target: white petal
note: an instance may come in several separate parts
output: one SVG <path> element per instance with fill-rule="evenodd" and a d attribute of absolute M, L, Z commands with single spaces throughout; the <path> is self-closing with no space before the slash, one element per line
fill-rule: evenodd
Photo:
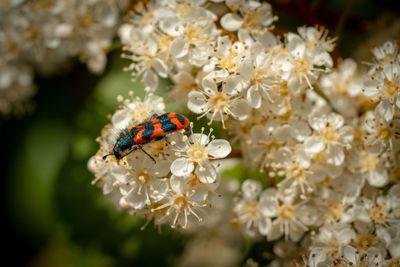
<path fill-rule="evenodd" d="M 305 121 L 301 120 L 297 120 L 293 122 L 293 126 L 295 130 L 295 138 L 300 142 L 304 141 L 305 138 L 311 135 L 311 130 L 307 123 Z"/>
<path fill-rule="evenodd" d="M 169 77 L 168 76 L 168 65 L 164 63 L 161 59 L 157 58 L 156 57 L 153 61 L 153 67 L 154 69 L 160 77 L 165 78 Z"/>
<path fill-rule="evenodd" d="M 400 256 L 400 239 L 396 238 L 398 239 L 395 239 L 390 243 L 389 248 L 388 247 L 390 253 L 392 257 L 393 258 L 397 258 L 397 260 Z"/>
<path fill-rule="evenodd" d="M 234 31 L 238 30 L 241 26 L 243 22 L 243 20 L 239 15 L 231 13 L 227 13 L 229 14 L 225 14 L 221 19 L 220 22 L 223 28 L 229 31 Z"/>
<path fill-rule="evenodd" d="M 325 152 L 325 156 L 328 163 L 337 166 L 341 165 L 344 161 L 345 155 L 342 147 L 341 147 L 337 145 L 328 145 L 328 147 Z"/>
<path fill-rule="evenodd" d="M 274 136 L 276 137 L 277 141 L 286 142 L 288 142 L 293 136 L 293 127 L 288 125 L 284 125 L 280 127 L 274 132 Z"/>
<path fill-rule="evenodd" d="M 113 115 L 111 119 L 111 121 L 113 125 L 116 129 L 125 129 L 128 125 L 129 124 L 131 119 L 129 115 L 129 112 L 125 109 L 120 109 L 122 110 L 117 110 Z"/>
<path fill-rule="evenodd" d="M 388 122 L 392 120 L 394 114 L 395 106 L 388 101 L 384 100 L 382 100 L 377 106 L 375 110 L 376 114 L 381 118 Z"/>
<path fill-rule="evenodd" d="M 233 117 L 238 120 L 243 120 L 247 118 L 251 110 L 251 108 L 248 102 L 244 99 L 239 99 L 234 102 L 230 108 L 230 110 L 232 114 Z"/>
<path fill-rule="evenodd" d="M 291 221 L 290 220 L 289 227 L 289 236 L 291 241 L 295 242 L 299 241 L 302 236 L 304 233 L 304 228 L 299 226 L 293 222 Z"/>
<path fill-rule="evenodd" d="M 354 247 L 350 246 L 345 246 L 341 248 L 343 256 L 347 261 L 345 262 L 350 264 L 351 261 L 351 265 L 356 266 L 358 265 L 359 259 L 359 252 Z"/>
<path fill-rule="evenodd" d="M 368 183 L 372 186 L 377 187 L 381 187 L 387 184 L 388 182 L 388 178 L 387 171 L 385 168 L 381 167 L 377 168 L 377 169 L 367 173 L 367 177 Z"/>
<path fill-rule="evenodd" d="M 157 160 L 156 164 L 153 165 L 150 170 L 150 174 L 155 177 L 163 177 L 167 175 L 169 173 L 170 169 L 170 162 L 167 160 Z"/>
<path fill-rule="evenodd" d="M 130 206 L 135 209 L 141 209 L 145 207 L 146 195 L 143 191 L 139 195 L 137 190 L 132 190 L 127 196 L 127 200 Z"/>
<path fill-rule="evenodd" d="M 158 85 L 158 76 L 151 70 L 147 70 L 143 75 L 144 83 L 145 85 L 150 87 L 152 90 L 153 91 L 157 89 Z"/>
<path fill-rule="evenodd" d="M 178 158 L 171 164 L 170 169 L 173 174 L 179 176 L 184 176 L 189 174 L 193 171 L 194 167 L 194 166 L 193 162 L 189 161 L 185 158 Z"/>
<path fill-rule="evenodd" d="M 212 79 L 204 78 L 202 81 L 202 86 L 204 91 L 208 96 L 216 94 L 216 93 L 218 90 L 218 88 L 216 84 Z"/>
<path fill-rule="evenodd" d="M 119 165 L 111 169 L 111 174 L 113 178 L 117 180 L 117 181 L 121 183 L 125 183 L 129 181 L 128 180 L 132 178 L 128 169 L 123 166 Z"/>
<path fill-rule="evenodd" d="M 188 109 L 197 114 L 199 114 L 204 112 L 207 110 L 208 106 L 207 101 L 206 103 L 206 98 L 202 92 L 195 91 L 191 91 L 188 96 L 188 101 L 187 105 Z"/>
<path fill-rule="evenodd" d="M 339 132 L 340 136 L 340 139 L 343 143 L 348 144 L 352 142 L 354 137 L 354 131 L 352 127 L 348 126 L 343 126 L 345 127 L 340 128 Z"/>
<path fill-rule="evenodd" d="M 398 91 L 396 99 L 396 105 L 400 110 L 400 91 Z"/>
<path fill-rule="evenodd" d="M 237 76 L 229 76 L 225 81 L 223 87 L 222 92 L 232 96 L 236 95 L 240 93 L 241 89 L 239 86 L 240 78 Z"/>
<path fill-rule="evenodd" d="M 296 34 L 292 33 L 288 33 L 288 48 L 291 53 L 291 54 L 297 58 L 303 58 L 306 47 L 305 42 Z"/>
<path fill-rule="evenodd" d="M 264 218 L 259 220 L 258 229 L 261 235 L 267 236 L 271 228 L 271 220 L 268 218 Z"/>
<path fill-rule="evenodd" d="M 193 77 L 190 73 L 181 71 L 182 72 L 178 72 L 174 77 L 174 82 L 179 85 L 190 85 L 195 83 L 195 79 Z"/>
<path fill-rule="evenodd" d="M 244 80 L 250 80 L 253 74 L 253 62 L 250 60 L 246 60 L 240 64 L 239 69 L 238 68 L 241 78 L 242 76 Z"/>
<path fill-rule="evenodd" d="M 308 153 L 309 153 L 313 154 L 321 152 L 325 147 L 325 143 L 323 138 L 318 136 L 314 136 L 310 137 L 307 137 L 304 142 L 305 151 Z"/>
<path fill-rule="evenodd" d="M 149 188 L 151 188 L 155 189 L 150 192 L 150 196 L 154 202 L 155 200 L 156 202 L 161 200 L 167 195 L 168 189 L 168 183 L 162 180 L 157 179 L 153 179 L 153 181 L 149 182 Z"/>
<path fill-rule="evenodd" d="M 200 165 L 196 167 L 195 173 L 201 182 L 206 184 L 210 183 L 214 183 L 216 180 L 217 175 L 215 167 L 207 160 L 201 162 L 201 167 Z"/>
<path fill-rule="evenodd" d="M 262 188 L 262 186 L 260 182 L 255 180 L 249 179 L 248 179 L 244 181 L 241 187 L 242 191 L 242 193 L 245 199 L 252 200 L 256 199 L 261 192 Z"/>
<path fill-rule="evenodd" d="M 169 180 L 171 187 L 172 190 L 176 193 L 181 194 L 187 192 L 189 189 L 189 185 L 187 182 L 187 180 L 188 176 L 180 176 L 172 175 L 170 179 Z"/>
<path fill-rule="evenodd" d="M 378 94 L 379 93 L 379 89 L 377 88 L 378 84 L 378 82 L 374 80 L 369 80 L 364 83 L 364 88 L 362 90 L 362 94 L 366 95 L 367 96 L 374 96 Z"/>
<path fill-rule="evenodd" d="M 271 227 L 268 236 L 268 241 L 274 241 L 280 238 L 283 234 L 283 232 L 281 230 L 280 220 L 275 220 L 271 223 Z"/>
<path fill-rule="evenodd" d="M 308 119 L 310 125 L 314 130 L 319 131 L 323 130 L 326 126 L 327 120 L 325 116 L 317 115 L 318 114 L 313 114 L 309 117 L 309 121 Z"/>
<path fill-rule="evenodd" d="M 330 113 L 328 116 L 326 121 L 332 126 L 336 129 L 338 129 L 343 126 L 344 122 L 344 120 L 342 116 L 338 114 L 334 113 Z"/>
<path fill-rule="evenodd" d="M 198 133 L 195 133 L 191 135 L 190 134 L 189 139 L 190 143 L 195 144 L 201 144 L 199 145 L 204 146 L 208 144 L 209 142 L 209 137 L 207 135 Z"/>
<path fill-rule="evenodd" d="M 103 193 L 104 195 L 108 194 L 112 192 L 114 187 L 113 188 L 113 183 L 111 179 L 108 179 L 103 185 Z"/>
<path fill-rule="evenodd" d="M 231 151 L 232 150 L 230 145 L 229 142 L 223 139 L 215 139 L 209 143 L 207 147 L 209 148 L 209 155 L 213 156 L 215 158 L 223 158 L 227 156 Z"/>
<path fill-rule="evenodd" d="M 184 39 L 180 38 L 176 38 L 178 39 L 173 40 L 170 45 L 170 53 L 172 57 L 177 58 L 181 58 L 185 56 L 188 52 L 188 48 L 187 44 Z"/>
<path fill-rule="evenodd" d="M 260 92 L 260 89 L 256 90 L 255 84 L 248 89 L 246 97 L 248 101 L 252 107 L 257 109 L 261 106 L 262 100 Z"/>

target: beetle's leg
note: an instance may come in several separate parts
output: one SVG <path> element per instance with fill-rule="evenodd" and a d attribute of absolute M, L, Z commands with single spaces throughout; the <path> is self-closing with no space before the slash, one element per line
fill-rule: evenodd
<path fill-rule="evenodd" d="M 156 161 L 150 154 L 145 151 L 141 145 L 137 145 L 137 148 L 141 149 L 142 151 L 154 161 L 155 164 L 156 162 Z"/>

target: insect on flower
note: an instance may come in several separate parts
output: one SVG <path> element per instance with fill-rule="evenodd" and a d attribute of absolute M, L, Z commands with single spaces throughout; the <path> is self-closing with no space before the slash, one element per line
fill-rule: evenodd
<path fill-rule="evenodd" d="M 167 113 L 160 115 L 154 114 L 149 121 L 146 121 L 123 131 L 117 140 L 111 153 L 103 156 L 104 161 L 109 155 L 114 155 L 117 160 L 119 160 L 126 156 L 133 151 L 140 149 L 155 162 L 154 158 L 143 149 L 142 145 L 146 144 L 152 141 L 157 141 L 163 139 L 167 134 L 187 128 L 189 124 L 189 120 L 184 116 L 174 113 Z"/>

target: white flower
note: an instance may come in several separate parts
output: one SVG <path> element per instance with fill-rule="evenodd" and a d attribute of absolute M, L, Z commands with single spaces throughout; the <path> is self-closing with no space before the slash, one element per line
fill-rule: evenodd
<path fill-rule="evenodd" d="M 309 171 L 310 163 L 310 159 L 309 157 L 302 148 L 291 149 L 288 147 L 283 146 L 278 150 L 275 162 L 272 166 L 276 169 L 279 176 L 285 176 L 285 178 L 279 185 L 279 191 L 283 197 L 292 196 L 299 189 L 301 193 L 300 197 L 304 199 L 306 195 L 312 193 L 315 189 L 313 182 L 310 178 L 311 171 Z"/>
<path fill-rule="evenodd" d="M 161 216 L 163 220 L 167 219 L 171 219 L 171 227 L 174 228 L 179 226 L 185 229 L 193 223 L 198 223 L 203 221 L 203 217 L 199 215 L 204 212 L 203 208 L 207 207 L 206 200 L 208 191 L 203 188 L 198 188 L 195 190 L 188 186 L 184 177 L 176 177 L 170 180 L 171 189 L 161 205 L 150 210 L 153 213 L 159 210 L 166 210 Z"/>
<path fill-rule="evenodd" d="M 355 173 L 356 171 L 362 174 L 363 178 L 367 180 L 370 185 L 376 187 L 381 187 L 387 184 L 389 181 L 388 169 L 389 169 L 392 156 L 390 152 L 379 153 L 376 151 L 354 149 L 351 151 L 350 158 L 351 160 L 349 165 Z"/>
<path fill-rule="evenodd" d="M 157 55 L 163 55 L 161 54 L 156 54 L 159 52 L 159 48 L 157 40 L 155 35 L 145 35 L 142 31 L 142 29 L 132 28 L 130 34 L 131 38 L 129 39 L 129 43 L 125 44 L 124 50 L 129 51 L 131 55 L 126 54 L 122 54 L 122 57 L 130 59 L 133 61 L 126 69 L 127 70 L 135 71 L 131 74 L 134 76 L 143 76 L 143 80 L 145 85 L 149 87 L 154 91 L 158 86 L 159 81 L 158 76 L 165 78 L 168 76 L 168 69 L 169 67 L 166 63 L 166 58 L 161 58 Z"/>
<path fill-rule="evenodd" d="M 202 183 L 214 183 L 217 177 L 216 167 L 208 160 L 212 159 L 225 158 L 231 151 L 231 147 L 228 141 L 221 139 L 214 139 L 210 141 L 211 129 L 208 136 L 203 134 L 204 128 L 202 128 L 202 132 L 199 134 L 192 134 L 189 138 L 183 135 L 182 142 L 172 144 L 172 149 L 176 151 L 177 160 L 175 159 L 170 168 L 172 173 L 177 176 L 185 176 L 191 174 L 195 167 L 195 162 L 197 165 L 195 173 Z"/>
<path fill-rule="evenodd" d="M 307 231 L 309 226 L 313 225 L 318 217 L 318 214 L 313 206 L 305 203 L 300 203 L 294 204 L 292 196 L 288 197 L 283 196 L 274 188 L 268 188 L 261 195 L 259 203 L 259 210 L 268 218 L 275 218 L 272 222 L 267 236 L 269 241 L 273 241 L 279 239 L 283 234 L 286 240 L 289 239 L 295 242 L 299 241 L 305 231 Z"/>
<path fill-rule="evenodd" d="M 367 96 L 372 97 L 373 101 L 385 102 L 386 108 L 388 114 L 386 120 L 390 120 L 394 114 L 394 106 L 400 107 L 400 59 L 399 61 L 386 64 L 380 67 L 378 71 L 369 79 L 364 83 L 364 88 L 362 89 L 362 93 Z"/>
<path fill-rule="evenodd" d="M 226 127 L 224 122 L 227 118 L 227 114 L 233 116 L 235 119 L 242 120 L 246 119 L 250 111 L 250 107 L 247 101 L 240 96 L 241 89 L 239 84 L 240 80 L 238 76 L 229 76 L 224 80 L 222 82 L 222 91 L 218 88 L 220 85 L 208 76 L 203 79 L 202 83 L 203 91 L 193 91 L 189 93 L 187 107 L 195 113 L 202 114 L 200 118 L 206 115 L 210 118 L 210 124 L 213 120 L 222 121 L 223 127 Z"/>
<path fill-rule="evenodd" d="M 286 40 L 287 44 L 286 45 L 287 52 L 281 52 L 275 59 L 277 65 L 285 66 L 286 72 L 285 78 L 288 82 L 288 87 L 290 91 L 297 92 L 303 91 L 306 87 L 313 88 L 312 84 L 316 81 L 321 71 L 325 71 L 325 68 L 331 67 L 332 63 L 329 54 L 321 53 L 319 49 L 315 50 L 307 46 L 307 40 L 303 40 L 299 35 L 292 33 L 288 33 Z"/>
<path fill-rule="evenodd" d="M 131 168 L 130 172 L 126 173 L 125 177 L 119 180 L 121 194 L 126 197 L 127 203 L 134 209 L 138 210 L 150 205 L 154 202 L 158 202 L 166 196 L 168 188 L 168 184 L 166 179 L 162 179 L 169 173 L 170 162 L 158 159 L 156 163 L 152 161 L 148 160 L 147 156 L 141 151 L 129 154 L 127 161 Z"/>
<path fill-rule="evenodd" d="M 243 58 L 249 53 L 248 48 L 244 43 L 239 41 L 232 43 L 232 41 L 229 37 L 225 35 L 218 38 L 215 45 L 211 44 L 213 48 L 208 58 L 208 62 L 203 66 L 203 71 L 208 72 L 214 71 L 218 67 L 222 68 L 230 73 L 236 73 Z"/>
<path fill-rule="evenodd" d="M 400 144 L 400 118 L 395 118 L 392 120 L 387 121 L 385 118 L 385 114 L 382 114 L 380 109 L 376 108 L 374 112 L 372 111 L 368 111 L 365 116 L 362 126 L 365 133 L 363 141 L 370 148 L 375 151 L 381 152 L 385 149 L 396 151 L 400 149 L 399 142 Z"/>
<path fill-rule="evenodd" d="M 360 95 L 363 84 L 363 78 L 358 71 L 356 62 L 352 59 L 349 58 L 344 60 L 338 65 L 337 69 L 327 74 L 322 76 L 319 82 L 319 88 L 325 93 L 333 107 L 346 117 L 353 117 L 357 116 L 358 109 L 361 103 L 357 98 Z"/>
<path fill-rule="evenodd" d="M 238 202 L 236 204 L 234 210 L 236 214 L 238 223 L 244 226 L 246 234 L 252 237 L 255 237 L 260 234 L 266 236 L 269 231 L 271 220 L 267 219 L 260 208 L 258 199 L 260 194 L 262 190 L 262 186 L 260 182 L 248 179 L 243 182 L 241 189 L 242 194 L 243 198 Z"/>
<path fill-rule="evenodd" d="M 165 106 L 163 98 L 152 93 L 150 87 L 145 88 L 146 93 L 143 100 L 137 97 L 135 99 L 133 96 L 133 91 L 130 92 L 131 100 L 128 99 L 124 100 L 119 95 L 118 100 L 123 102 L 123 106 L 114 113 L 111 119 L 113 126 L 117 129 L 124 129 L 129 126 L 132 126 L 136 123 L 140 123 L 149 119 L 152 115 L 156 114 L 160 115 L 165 113 Z"/>
<path fill-rule="evenodd" d="M 124 180 L 129 172 L 129 168 L 123 165 L 118 165 L 118 163 L 113 160 L 104 161 L 101 156 L 93 156 L 88 163 L 88 168 L 95 174 L 95 178 L 92 182 L 93 185 L 99 183 L 99 185 L 103 190 L 103 194 L 109 194 L 113 191 L 115 186 L 118 186 L 118 181 Z"/>
<path fill-rule="evenodd" d="M 221 19 L 221 24 L 223 28 L 229 31 L 236 31 L 240 28 L 244 28 L 250 31 L 260 30 L 264 27 L 268 27 L 274 21 L 274 17 L 272 15 L 272 9 L 270 4 L 266 3 L 260 3 L 256 1 L 248 1 L 242 0 L 235 4 L 240 8 L 240 12 L 243 17 L 233 13 L 228 13 L 224 15 Z M 230 5 L 227 1 L 227 5 L 234 9 L 236 6 Z"/>
<path fill-rule="evenodd" d="M 329 163 L 338 166 L 343 164 L 345 156 L 343 148 L 348 147 L 353 139 L 353 129 L 348 126 L 343 126 L 344 120 L 341 115 L 335 113 L 331 113 L 327 115 L 324 114 L 320 115 L 315 114 L 310 116 L 309 121 L 310 126 L 314 131 L 313 135 L 305 139 L 304 144 L 305 151 L 310 154 L 314 154 L 324 152 L 324 156 L 328 164 Z"/>

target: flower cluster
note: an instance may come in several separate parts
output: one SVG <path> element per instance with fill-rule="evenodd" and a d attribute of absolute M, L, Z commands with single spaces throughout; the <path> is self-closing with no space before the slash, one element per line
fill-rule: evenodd
<path fill-rule="evenodd" d="M 22 113 L 24 106 L 34 92 L 33 77 L 34 70 L 45 75 L 51 74 L 67 63 L 70 58 L 77 57 L 87 64 L 89 70 L 94 73 L 100 73 L 104 70 L 106 62 L 106 50 L 110 47 L 120 21 L 122 10 L 126 8 L 127 0 L 110 1 L 106 0 L 94 1 L 75 1 L 71 0 L 61 1 L 44 1 L 40 0 L 26 1 L 17 1 L 8 0 L 0 2 L 0 56 L 1 60 L 0 67 L 0 112 L 4 114 L 11 113 Z"/>
<path fill-rule="evenodd" d="M 165 113 L 163 99 L 150 92 L 150 88 L 146 88 L 147 93 L 144 99 L 134 98 L 124 100 L 118 97 L 123 103 L 110 119 L 112 123 L 106 126 L 98 140 L 100 144 L 100 150 L 88 163 L 89 169 L 95 174 L 96 178 L 92 183 L 98 183 L 103 189 L 103 194 L 112 194 L 122 208 L 129 210 L 130 213 L 145 217 L 149 220 L 155 219 L 156 224 L 169 223 L 174 228 L 178 226 L 184 229 L 207 218 L 206 214 L 210 211 L 212 195 L 220 183 L 220 177 L 216 169 L 220 164 L 214 160 L 226 157 L 231 151 L 231 147 L 228 141 L 214 138 L 211 128 L 208 135 L 203 133 L 204 127 L 200 133 L 192 133 L 189 137 L 180 132 L 174 132 L 164 139 L 142 146 L 145 152 L 138 150 L 127 155 L 121 160 L 117 160 L 113 157 L 104 160 L 103 156 L 111 151 L 116 140 L 115 133 L 119 129 L 145 121 L 153 114 Z M 149 160 L 149 156 L 153 157 L 156 161 Z"/>
<path fill-rule="evenodd" d="M 282 36 L 275 35 L 273 23 L 276 19 L 269 4 L 262 1 L 228 0 L 224 1 L 186 1 L 170 0 L 139 3 L 130 21 L 118 29 L 124 48 L 123 57 L 131 61 L 125 71 L 132 71 L 133 79 L 140 78 L 147 87 L 145 100 L 126 101 L 113 115 L 112 124 L 105 128 L 100 139 L 100 150 L 89 164 L 106 193 L 115 192 L 121 206 L 134 214 L 155 220 L 156 224 L 168 223 L 173 227 L 188 228 L 192 223 L 204 220 L 212 221 L 215 214 L 209 204 L 215 205 L 215 193 L 220 191 L 221 175 L 217 166 L 224 168 L 229 160 L 214 160 L 227 157 L 233 146 L 235 156 L 240 156 L 239 164 L 258 172 L 258 177 L 242 177 L 241 189 L 236 198 L 221 193 L 221 198 L 232 200 L 233 212 L 231 224 L 239 226 L 249 238 L 262 238 L 275 243 L 274 250 L 279 258 L 274 262 L 286 262 L 300 256 L 307 244 L 311 249 L 310 255 L 302 259 L 310 266 L 354 265 L 377 266 L 396 265 L 400 256 L 397 230 L 400 225 L 398 201 L 399 197 L 400 121 L 400 60 L 397 43 L 389 42 L 373 50 L 375 58 L 368 72 L 363 72 L 352 59 L 339 60 L 336 67 L 330 54 L 335 48 L 335 38 L 330 38 L 326 29 L 320 26 L 299 28 Z M 187 136 L 179 132 L 168 135 L 165 140 L 148 144 L 146 149 L 156 160 L 156 164 L 146 159 L 146 155 L 140 151 L 132 152 L 120 162 L 110 158 L 103 161 L 102 156 L 110 152 L 116 140 L 111 137 L 112 129 L 130 126 L 164 110 L 163 102 L 153 94 L 158 88 L 160 78 L 169 78 L 173 83 L 170 96 L 181 100 L 188 109 L 209 124 L 216 122 L 230 139 L 231 143 L 223 139 L 214 139 L 212 129 L 207 136 L 202 132 Z M 292 253 L 283 253 L 290 244 Z"/>

